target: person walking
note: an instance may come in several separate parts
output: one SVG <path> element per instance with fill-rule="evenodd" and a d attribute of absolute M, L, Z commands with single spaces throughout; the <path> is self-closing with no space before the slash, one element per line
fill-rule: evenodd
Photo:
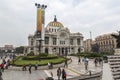
<path fill-rule="evenodd" d="M 67 76 L 65 71 L 66 70 L 62 69 L 62 80 L 66 80 L 66 76 Z"/>
<path fill-rule="evenodd" d="M 32 66 L 33 65 L 29 64 L 29 69 L 28 69 L 30 74 L 31 74 L 31 70 Z"/>
<path fill-rule="evenodd" d="M 35 70 L 37 70 L 38 66 L 37 62 L 35 65 Z"/>
<path fill-rule="evenodd" d="M 82 63 L 81 62 L 80 56 L 78 59 L 78 64 Z"/>
<path fill-rule="evenodd" d="M 88 58 L 85 58 L 84 62 L 85 68 L 85 70 L 88 70 L 88 62 L 89 62 Z"/>
<path fill-rule="evenodd" d="M 51 65 L 49 61 L 48 63 L 48 68 L 49 70 Z"/>
<path fill-rule="evenodd" d="M 66 67 L 68 67 L 67 60 L 66 58 L 64 65 L 64 67 L 68 68 Z"/>
<path fill-rule="evenodd" d="M 3 80 L 2 75 L 2 70 L 0 68 L 0 80 Z"/>
<path fill-rule="evenodd" d="M 4 68 L 5 64 L 3 62 L 0 66 L 3 72 L 4 72 Z"/>
<path fill-rule="evenodd" d="M 57 72 L 58 80 L 60 80 L 61 74 L 61 69 L 60 66 L 57 70 Z"/>
<path fill-rule="evenodd" d="M 96 58 L 94 59 L 95 67 L 97 67 L 98 61 L 98 59 Z"/>

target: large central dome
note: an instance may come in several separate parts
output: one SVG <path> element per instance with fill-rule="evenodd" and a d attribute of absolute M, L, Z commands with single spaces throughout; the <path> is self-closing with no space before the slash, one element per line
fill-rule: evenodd
<path fill-rule="evenodd" d="M 56 15 L 54 18 L 54 21 L 53 21 L 49 23 L 48 23 L 47 27 L 60 27 L 60 28 L 64 26 L 59 22 L 57 20 Z"/>

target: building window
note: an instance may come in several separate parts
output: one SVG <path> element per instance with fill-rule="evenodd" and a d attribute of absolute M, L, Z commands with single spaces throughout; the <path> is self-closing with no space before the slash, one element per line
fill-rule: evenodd
<path fill-rule="evenodd" d="M 77 45 L 80 45 L 80 38 L 78 38 L 77 41 Z"/>
<path fill-rule="evenodd" d="M 33 39 L 31 39 L 31 46 L 33 46 Z"/>
<path fill-rule="evenodd" d="M 53 38 L 53 45 L 57 45 L 56 44 L 57 39 L 55 38 Z"/>
<path fill-rule="evenodd" d="M 73 45 L 73 39 L 70 39 L 70 45 Z"/>
<path fill-rule="evenodd" d="M 33 46 L 33 41 L 31 41 L 31 46 Z"/>
<path fill-rule="evenodd" d="M 45 44 L 49 44 L 49 37 L 45 37 Z"/>
<path fill-rule="evenodd" d="M 53 29 L 52 27 L 52 31 L 53 33 Z"/>
<path fill-rule="evenodd" d="M 34 48 L 31 48 L 32 51 Z"/>
<path fill-rule="evenodd" d="M 65 41 L 60 41 L 60 44 L 64 45 L 65 43 Z"/>
<path fill-rule="evenodd" d="M 51 31 L 51 29 L 49 28 L 50 33 Z"/>

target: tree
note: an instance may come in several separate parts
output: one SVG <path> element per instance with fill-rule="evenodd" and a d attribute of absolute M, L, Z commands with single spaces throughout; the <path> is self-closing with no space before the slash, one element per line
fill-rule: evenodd
<path fill-rule="evenodd" d="M 96 42 L 96 44 L 92 44 L 91 47 L 91 51 L 94 52 L 99 52 L 99 46 Z"/>
<path fill-rule="evenodd" d="M 8 49 L 7 52 L 9 53 L 13 52 L 12 51 Z"/>
<path fill-rule="evenodd" d="M 23 53 L 24 51 L 24 47 L 22 46 L 15 48 L 15 53 Z"/>
<path fill-rule="evenodd" d="M 1 53 L 5 53 L 5 50 L 1 50 Z"/>

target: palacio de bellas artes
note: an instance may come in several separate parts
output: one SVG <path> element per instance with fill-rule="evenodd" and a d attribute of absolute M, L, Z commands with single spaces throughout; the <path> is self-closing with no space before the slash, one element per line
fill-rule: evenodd
<path fill-rule="evenodd" d="M 83 52 L 84 48 L 83 50 L 83 38 L 84 38 L 82 34 L 83 33 L 78 32 L 74 33 L 71 33 L 69 29 L 66 27 L 60 22 L 58 20 L 55 14 L 54 17 L 53 21 L 49 22 L 45 28 L 45 8 L 46 10 L 47 6 L 40 7 L 39 5 L 36 5 L 37 9 L 37 14 L 36 25 L 36 29 L 35 34 L 31 35 L 28 36 L 28 48 L 27 46 L 24 53 L 28 53 L 32 52 L 36 55 L 40 53 L 54 54 L 61 55 L 67 55 L 73 53 L 71 54 L 75 54 L 78 53 Z"/>

